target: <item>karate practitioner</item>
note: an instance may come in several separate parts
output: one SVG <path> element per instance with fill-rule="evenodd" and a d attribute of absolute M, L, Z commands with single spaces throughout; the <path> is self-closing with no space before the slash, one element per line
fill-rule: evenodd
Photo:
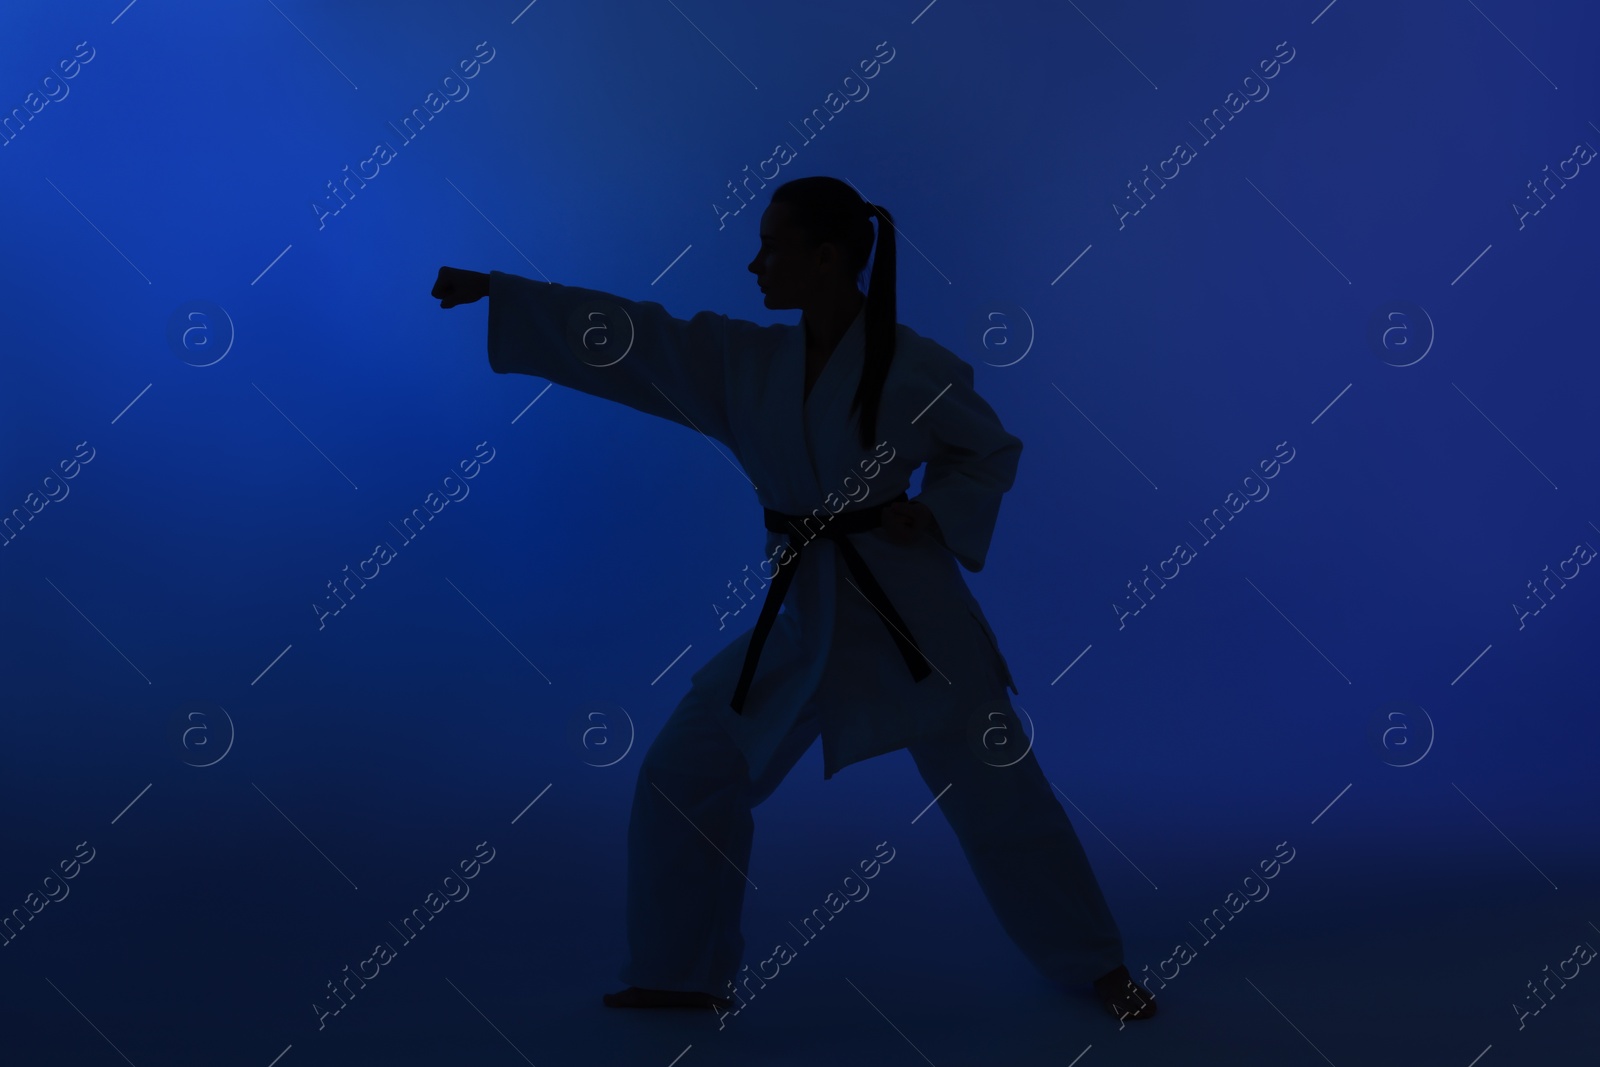
<path fill-rule="evenodd" d="M 760 249 L 749 264 L 770 309 L 801 309 L 801 324 L 764 326 L 707 311 L 679 320 L 657 303 L 507 274 L 441 267 L 432 294 L 445 309 L 489 296 L 487 356 L 494 372 L 533 375 L 682 424 L 731 452 L 755 486 L 766 530 L 765 595 L 758 620 L 704 665 L 641 762 L 628 834 L 626 990 L 602 998 L 614 1007 L 731 1007 L 745 947 L 740 922 L 756 807 L 821 735 L 826 779 L 843 767 L 896 749 L 908 749 L 1006 932 L 1044 976 L 1065 987 L 1091 985 L 1105 1008 L 1124 1020 L 1154 1015 L 1154 998 L 1125 969 L 1120 934 L 1076 834 L 1032 753 L 1000 767 L 971 738 L 1000 722 L 1012 739 L 1025 736 L 1004 691 L 1017 689 L 982 611 L 958 571 L 982 569 L 1003 494 L 1011 487 L 1022 446 L 975 390 L 971 365 L 897 321 L 892 217 L 838 179 L 808 176 L 777 187 L 760 222 Z M 906 500 L 911 475 L 925 463 L 921 494 Z M 874 243 L 877 234 L 869 293 L 858 288 Z"/>

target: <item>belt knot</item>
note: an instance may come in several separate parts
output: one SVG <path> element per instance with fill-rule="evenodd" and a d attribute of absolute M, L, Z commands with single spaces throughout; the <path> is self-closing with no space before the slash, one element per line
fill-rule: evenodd
<path fill-rule="evenodd" d="M 883 505 L 828 515 L 817 535 L 800 542 L 806 523 L 816 522 L 814 515 L 790 515 L 768 508 L 763 509 L 764 525 L 769 532 L 789 534 L 792 556 L 787 563 L 780 563 L 768 590 L 749 644 L 739 680 L 731 702 L 732 710 L 741 714 L 763 646 L 809 542 L 817 537 L 829 539 L 835 543 L 864 595 L 884 620 L 915 681 L 920 681 L 932 672 L 912 640 L 906 626 L 847 535 L 869 531 L 881 527 Z M 903 490 L 892 502 L 908 499 Z"/>

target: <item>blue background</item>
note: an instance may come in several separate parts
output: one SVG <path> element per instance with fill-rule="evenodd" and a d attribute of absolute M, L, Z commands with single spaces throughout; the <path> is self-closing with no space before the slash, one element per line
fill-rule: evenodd
<path fill-rule="evenodd" d="M 990 5 L 821 2 L 791 9 L 732 3 L 259 4 L 79 4 L 0 17 L 0 111 L 60 97 L 7 129 L 0 165 L 6 224 L 0 478 L 4 745 L 0 745 L 0 912 L 20 908 L 82 841 L 95 857 L 0 952 L 5 1063 L 873 1063 L 1013 1063 L 1522 1064 L 1594 1055 L 1600 979 L 1583 973 L 1520 1026 L 1515 1005 L 1581 941 L 1597 945 L 1596 580 L 1583 568 L 1536 616 L 1528 584 L 1600 537 L 1595 445 L 1594 245 L 1600 190 L 1586 165 L 1535 216 L 1528 184 L 1600 137 L 1592 8 L 1495 2 Z M 1015 674 L 1037 754 L 1089 851 L 1139 974 L 1187 941 L 1198 953 L 1160 993 L 1161 1017 L 1121 1031 L 1093 1002 L 1046 985 L 1004 935 L 904 751 L 822 778 L 819 745 L 761 808 L 743 926 L 753 965 L 883 840 L 897 851 L 871 889 L 722 1029 L 699 1013 L 620 1013 L 599 1006 L 623 959 L 624 842 L 638 761 L 699 667 L 755 616 L 718 630 L 716 604 L 765 543 L 749 483 L 689 430 L 533 378 L 493 375 L 484 348 L 487 301 L 445 311 L 428 295 L 439 265 L 495 269 L 769 323 L 747 264 L 769 188 L 737 215 L 727 187 L 785 140 L 796 152 L 777 180 L 830 173 L 891 210 L 899 224 L 899 319 L 973 363 L 978 388 L 1026 447 L 983 572 L 968 575 Z M 471 886 L 322 1030 L 310 1008 L 482 841 L 495 851 Z M 469 489 L 320 630 L 312 607 L 483 441 L 494 451 Z M 1283 841 L 1295 859 L 1211 942 L 1195 929 Z M 1210 544 L 1193 531 L 1283 441 L 1294 457 Z M 1282 43 L 1294 56 L 1209 144 L 1193 129 Z M 409 144 L 391 129 L 479 48 L 493 57 Z M 883 43 L 894 55 L 812 141 L 793 129 Z M 382 139 L 396 156 L 320 226 L 314 204 Z M 1128 586 L 1183 541 L 1198 555 L 1134 616 Z M 1134 215 L 1129 185 L 1182 140 L 1196 156 Z M 83 40 L 94 52 L 69 81 L 46 80 Z M 209 307 L 185 345 L 170 335 L 195 300 Z"/>

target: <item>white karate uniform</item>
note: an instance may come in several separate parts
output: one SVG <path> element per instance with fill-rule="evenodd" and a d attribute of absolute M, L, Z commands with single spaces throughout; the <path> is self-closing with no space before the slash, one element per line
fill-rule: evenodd
<path fill-rule="evenodd" d="M 642 762 L 630 829 L 629 935 L 634 957 L 621 976 L 632 986 L 728 994 L 743 948 L 738 922 L 753 826 L 750 813 L 821 734 L 826 779 L 846 765 L 908 747 L 935 793 L 956 782 L 939 802 L 1005 929 L 1043 972 L 1065 983 L 1088 981 L 1122 962 L 1120 937 L 1073 830 L 1031 754 L 1010 768 L 993 767 L 968 743 L 975 721 L 997 708 L 1011 714 L 1004 688 L 1017 689 L 987 621 L 955 565 L 982 569 L 1002 496 L 1012 485 L 1022 446 L 974 389 L 971 365 L 900 323 L 874 436 L 888 448 L 862 447 L 851 403 L 864 364 L 865 312 L 858 314 L 805 397 L 804 327 L 752 323 L 707 311 L 679 320 L 657 304 L 495 271 L 490 274 L 488 357 L 494 372 L 530 374 L 679 423 L 725 445 L 757 488 L 752 527 L 761 530 L 761 508 L 824 519 L 834 511 L 878 507 L 907 490 L 913 472 L 926 462 L 919 501 L 932 509 L 943 541 L 926 531 L 910 544 L 897 544 L 881 531 L 848 535 L 933 670 L 916 682 L 882 617 L 855 586 L 836 546 L 824 536 L 809 541 L 760 658 L 742 715 L 729 707 L 751 636 L 747 629 L 704 665 Z M 773 558 L 786 535 L 766 532 L 766 555 Z M 1012 715 L 1011 738 L 1024 736 Z"/>

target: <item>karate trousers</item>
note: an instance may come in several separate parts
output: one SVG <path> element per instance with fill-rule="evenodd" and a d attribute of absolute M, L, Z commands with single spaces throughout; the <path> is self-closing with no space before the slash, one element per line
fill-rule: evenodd
<path fill-rule="evenodd" d="M 628 831 L 627 924 L 629 957 L 619 976 L 628 986 L 733 996 L 729 986 L 741 969 L 745 944 L 740 923 L 754 830 L 752 809 L 766 799 L 820 734 L 820 723 L 813 708 L 802 714 L 759 779 L 752 781 L 742 753 L 705 704 L 706 695 L 691 688 L 647 751 L 637 778 Z M 1086 985 L 1124 962 L 1121 936 L 1078 838 L 1031 751 L 1009 767 L 982 758 L 960 731 L 907 746 L 919 771 L 952 829 L 978 882 L 1006 933 L 1045 977 L 1065 987 Z M 1024 736 L 1013 712 L 1010 737 Z"/>

